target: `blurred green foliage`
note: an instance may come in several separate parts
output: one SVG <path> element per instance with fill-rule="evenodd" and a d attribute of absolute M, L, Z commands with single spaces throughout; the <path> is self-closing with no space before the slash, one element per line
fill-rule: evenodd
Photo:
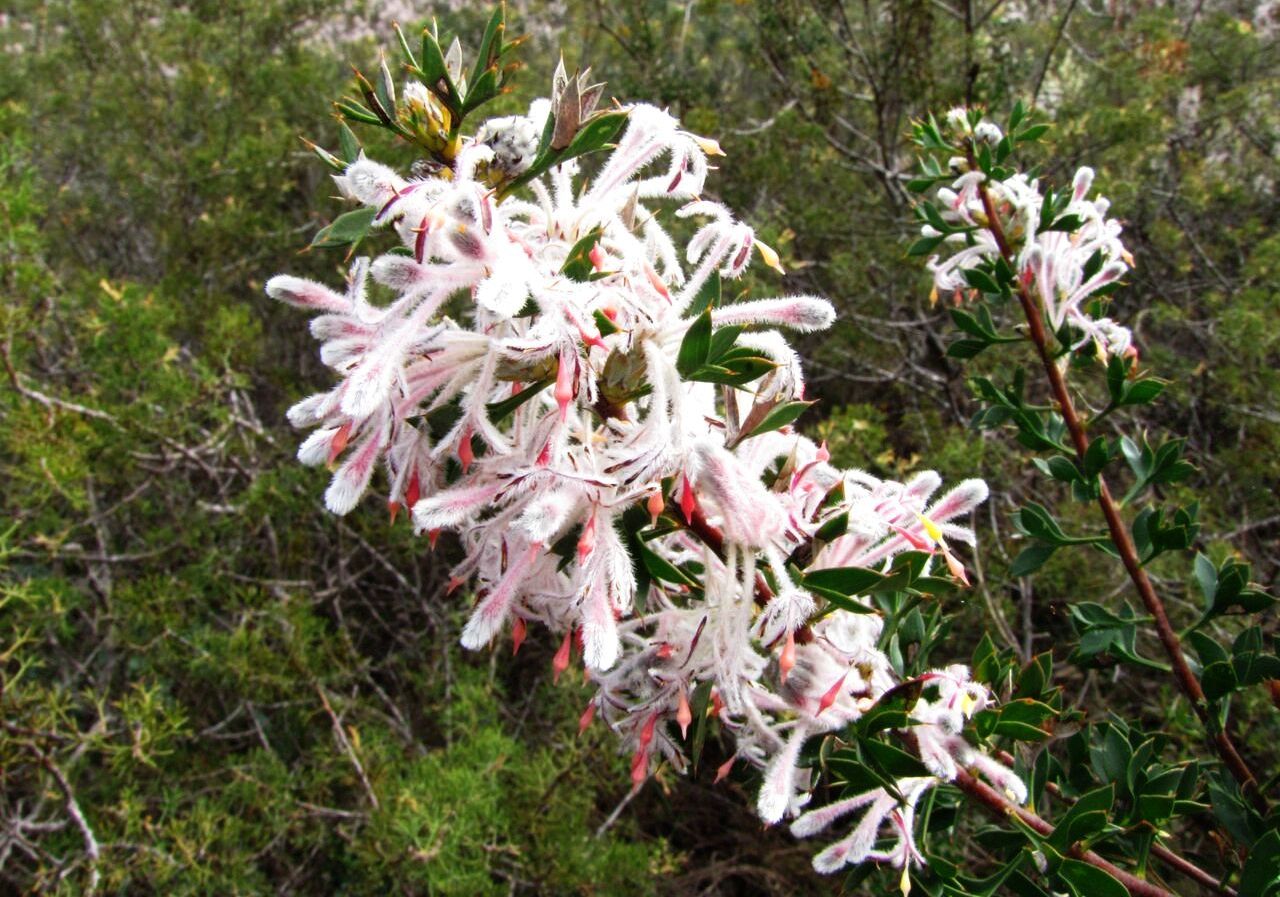
<path fill-rule="evenodd" d="M 629 784 L 604 732 L 573 741 L 582 693 L 548 684 L 550 647 L 531 639 L 518 659 L 465 656 L 455 648 L 462 602 L 438 597 L 447 571 L 373 502 L 340 522 L 320 508 L 325 472 L 298 469 L 282 409 L 325 381 L 299 316 L 261 296 L 261 282 L 281 269 L 336 280 L 339 254 L 295 255 L 336 212 L 324 169 L 297 139 L 337 142 L 328 102 L 345 90 L 347 59 L 368 66 L 394 15 L 440 17 L 442 29 L 477 35 L 484 7 L 397 10 L 392 2 L 17 0 L 0 21 L 0 286 L 5 387 L 0 396 L 0 770 L 0 882 L 15 892 L 156 894 L 810 893 L 831 888 L 806 872 L 809 848 L 752 823 L 746 797 L 714 798 L 705 783 L 660 782 L 596 837 Z M 841 325 L 809 343 L 811 394 L 822 401 L 801 423 L 829 439 L 836 460 L 899 476 L 927 467 L 990 480 L 994 498 L 980 521 L 981 569 L 953 636 L 959 658 L 986 632 L 1023 657 L 1052 648 L 1069 629 L 1062 602 L 1085 595 L 1104 602 L 1122 583 L 1117 570 L 1055 557 L 1031 585 L 1006 574 L 1020 546 L 1007 515 L 1026 495 L 1053 493 L 1010 440 L 966 428 L 974 407 L 960 369 L 945 357 L 946 310 L 929 305 L 927 277 L 903 252 L 910 238 L 910 119 L 972 97 L 1003 111 L 1022 98 L 1056 121 L 1046 175 L 1060 182 L 1089 163 L 1123 219 L 1139 265 L 1114 314 L 1135 326 L 1145 365 L 1173 381 L 1158 416 L 1127 421 L 1184 434 L 1200 473 L 1171 497 L 1202 500 L 1203 548 L 1216 561 L 1243 550 L 1264 583 L 1275 579 L 1280 510 L 1278 165 L 1280 52 L 1253 5 L 900 2 L 527 2 L 513 5 L 513 29 L 533 34 L 516 88 L 494 111 L 516 110 L 546 88 L 556 50 L 608 80 L 612 95 L 667 104 L 695 131 L 719 138 L 730 158 L 710 185 L 783 254 L 787 291 L 825 293 L 839 305 Z M 1058 657 L 1060 676 L 1087 695 L 1100 676 L 1115 677 L 1108 708 L 1184 733 L 1195 726 L 1166 692 L 1127 671 L 1077 669 Z M 1199 608 L 1188 561 L 1169 557 L 1153 569 L 1181 625 Z M 1274 754 L 1274 725 L 1244 730 L 1246 751 Z M 1275 718 L 1256 688 L 1245 712 Z M 1208 822 L 1187 849 L 1212 854 Z M 411 160 L 374 141 L 384 159 Z"/>

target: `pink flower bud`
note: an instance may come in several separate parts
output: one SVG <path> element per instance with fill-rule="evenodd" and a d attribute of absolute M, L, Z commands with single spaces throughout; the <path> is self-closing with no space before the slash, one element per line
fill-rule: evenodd
<path fill-rule="evenodd" d="M 682 739 L 687 737 L 688 728 L 692 720 L 692 713 L 683 686 L 679 691 L 678 704 L 676 716 L 676 720 L 681 730 Z"/>
<path fill-rule="evenodd" d="M 665 507 L 664 501 L 660 491 L 655 491 L 649 495 L 647 502 L 647 509 L 650 516 L 651 526 L 656 526 L 659 518 Z"/>
<path fill-rule="evenodd" d="M 789 674 L 795 665 L 796 646 L 793 632 L 788 631 L 785 638 L 784 646 L 779 658 L 780 679 L 781 683 L 785 684 Z"/>

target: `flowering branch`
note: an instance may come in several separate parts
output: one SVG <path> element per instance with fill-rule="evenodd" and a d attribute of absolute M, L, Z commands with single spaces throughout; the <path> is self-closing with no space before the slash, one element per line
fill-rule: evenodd
<path fill-rule="evenodd" d="M 784 333 L 824 330 L 835 316 L 827 301 L 802 295 L 723 303 L 720 283 L 740 277 L 755 256 L 781 271 L 776 254 L 722 204 L 701 198 L 716 142 L 685 132 L 667 112 L 640 103 L 595 116 L 599 88 L 557 69 L 550 98 L 534 101 L 527 114 L 483 121 L 471 137 L 452 126 L 474 107 L 452 50 L 440 82 L 375 86 L 379 125 L 421 145 L 416 125 L 443 109 L 451 115 L 448 143 L 407 177 L 366 157 L 347 131 L 341 156 L 321 150 L 341 192 L 359 206 L 327 228 L 319 245 L 352 245 L 387 230 L 398 245 L 375 259 L 355 258 L 343 291 L 287 275 L 270 280 L 268 294 L 318 314 L 310 328 L 340 383 L 293 406 L 290 421 L 315 428 L 298 451 L 301 462 L 336 469 L 325 502 L 337 515 L 352 511 L 382 466 L 391 519 L 406 509 L 418 533 L 457 532 L 463 553 L 451 586 L 472 585 L 477 600 L 460 639 L 469 650 L 485 649 L 507 630 L 517 650 L 535 621 L 560 635 L 552 670 L 558 678 L 577 651 L 596 690 L 580 724 L 601 717 L 632 755 L 632 780 L 638 788 L 660 761 L 682 770 L 698 756 L 709 725 L 734 738 L 735 759 L 764 773 L 756 808 L 767 824 L 800 814 L 816 784 L 802 760 L 807 744 L 887 717 L 893 722 L 867 732 L 910 732 L 921 753 L 909 772 L 883 776 L 861 795 L 798 816 L 794 833 L 814 834 L 855 810 L 863 813 L 854 831 L 814 858 L 824 872 L 873 859 L 899 870 L 904 892 L 923 858 L 914 839 L 915 802 L 968 765 L 1021 800 L 1027 791 L 1017 776 L 964 738 L 965 721 L 988 705 L 992 695 L 957 664 L 913 678 L 886 651 L 900 651 L 896 626 L 876 602 L 908 599 L 903 611 L 966 580 L 956 546 L 975 542 L 962 520 L 987 497 L 985 483 L 967 480 L 935 500 L 942 478 L 928 471 L 903 484 L 832 466 L 826 448 L 798 435 L 790 424 L 805 410 L 803 370 Z M 659 223 L 659 205 L 695 224 L 683 245 Z M 439 66 L 434 30 L 411 74 Z M 577 157 L 596 151 L 604 157 L 586 178 Z M 503 55 L 502 28 L 493 26 L 489 58 Z M 393 296 L 388 304 L 370 299 L 375 283 Z M 931 575 L 934 559 L 945 560 L 946 576 Z"/>
<path fill-rule="evenodd" d="M 1227 733 L 1210 718 L 1203 689 L 1188 664 L 1177 634 L 1170 623 L 1163 602 L 1157 594 L 1139 558 L 1133 541 L 1103 474 L 1098 472 L 1098 503 L 1119 556 L 1145 607 L 1152 616 L 1157 635 L 1170 661 L 1177 685 L 1188 699 L 1201 722 L 1212 735 L 1212 740 L 1225 765 L 1260 812 L 1267 813 L 1267 801 L 1258 788 L 1257 780 Z M 1050 349 L 1043 321 L 1044 313 L 1023 279 L 1015 289 L 1028 327 L 1028 334 L 1039 355 L 1058 409 L 1071 436 L 1077 457 L 1084 465 L 1090 442 L 1068 389 L 1064 375 Z M 1003 260 L 1011 266 L 1017 263 L 1004 232 L 1000 216 L 989 190 L 985 184 L 979 184 L 977 190 L 987 217 L 989 229 Z M 971 143 L 968 149 L 969 163 L 977 168 Z"/>

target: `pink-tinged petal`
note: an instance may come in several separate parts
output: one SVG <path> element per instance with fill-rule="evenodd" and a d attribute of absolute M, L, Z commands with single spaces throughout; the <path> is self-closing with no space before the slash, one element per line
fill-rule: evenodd
<path fill-rule="evenodd" d="M 333 514 L 344 515 L 354 508 L 367 488 L 378 459 L 387 441 L 390 429 L 384 425 L 378 427 L 363 440 L 352 455 L 336 472 L 325 494 L 326 505 Z"/>
<path fill-rule="evenodd" d="M 801 748 L 808 735 L 807 727 L 798 726 L 780 751 L 775 755 L 766 768 L 757 801 L 757 813 L 765 823 L 771 825 L 781 820 L 785 814 L 795 793 L 796 766 Z"/>
<path fill-rule="evenodd" d="M 415 530 L 420 533 L 432 529 L 453 528 L 481 513 L 494 499 L 501 487 L 495 484 L 454 486 L 419 501 L 412 506 Z"/>
<path fill-rule="evenodd" d="M 733 304 L 712 311 L 713 322 L 718 326 L 760 324 L 786 327 L 804 333 L 828 329 L 835 321 L 835 310 L 828 301 L 814 297 L 799 296 L 787 298 L 765 299 Z"/>
<path fill-rule="evenodd" d="M 751 474 L 734 455 L 710 442 L 700 442 L 694 447 L 698 487 L 714 504 L 721 516 L 721 527 L 727 540 L 738 544 L 759 548 L 769 545 L 782 536 L 788 519 L 786 510 L 776 494 L 766 490 L 758 477 Z"/>
<path fill-rule="evenodd" d="M 948 492 L 928 509 L 927 516 L 938 523 L 942 523 L 953 518 L 967 514 L 988 498 L 989 491 L 986 483 L 979 479 L 970 479 L 962 482 Z"/>
<path fill-rule="evenodd" d="M 916 550 L 932 552 L 933 548 L 928 541 L 895 524 L 890 524 L 890 528 L 896 532 L 899 536 L 905 540 Z"/>
<path fill-rule="evenodd" d="M 333 313 L 348 313 L 353 309 L 349 299 L 318 283 L 306 279 L 285 275 L 279 275 L 268 281 L 265 288 L 268 295 L 275 299 L 300 308 Z"/>
<path fill-rule="evenodd" d="M 615 664 L 621 651 L 621 644 L 613 608 L 610 602 L 606 583 L 598 581 L 587 592 L 582 609 L 583 661 L 589 670 L 606 671 Z"/>
<path fill-rule="evenodd" d="M 529 568 L 539 554 L 540 546 L 534 545 L 527 549 L 521 562 L 512 564 L 495 587 L 478 605 L 464 628 L 461 639 L 462 646 L 476 651 L 488 644 L 505 623 L 521 583 L 525 581 L 529 573 Z"/>
<path fill-rule="evenodd" d="M 831 824 L 854 810 L 863 807 L 886 794 L 882 788 L 876 788 L 830 804 L 818 809 L 807 812 L 795 820 L 790 827 L 791 834 L 798 838 L 810 837 L 824 830 Z"/>

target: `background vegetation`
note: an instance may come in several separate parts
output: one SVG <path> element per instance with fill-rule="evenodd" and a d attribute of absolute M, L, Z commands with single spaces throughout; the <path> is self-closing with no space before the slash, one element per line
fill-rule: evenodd
<path fill-rule="evenodd" d="M 346 87 L 348 60 L 368 64 L 396 18 L 408 27 L 432 16 L 473 42 L 487 11 L 481 6 L 318 1 L 17 0 L 0 19 L 0 279 L 0 354 L 6 381 L 0 400 L 0 814 L 0 887 L 21 893 L 218 894 L 824 894 L 838 887 L 808 870 L 809 846 L 758 828 L 745 780 L 711 787 L 714 749 L 692 781 L 662 775 L 615 816 L 630 784 L 605 732 L 574 738 L 586 691 L 578 681 L 550 684 L 550 646 L 532 639 L 518 657 L 464 655 L 455 648 L 463 602 L 440 597 L 447 568 L 372 501 L 342 521 L 322 511 L 324 472 L 300 469 L 282 410 L 325 380 L 299 316 L 266 300 L 260 285 L 280 269 L 334 280 L 340 257 L 296 252 L 336 213 L 323 168 L 296 138 L 336 143 L 328 102 Z M 910 119 L 969 98 L 1004 111 L 1020 98 L 1055 122 L 1045 172 L 1060 181 L 1087 162 L 1124 221 L 1138 267 L 1113 316 L 1134 326 L 1145 364 L 1173 381 L 1158 416 L 1138 423 L 1187 435 L 1198 475 L 1175 489 L 1201 499 L 1201 548 L 1216 560 L 1239 552 L 1270 585 L 1280 564 L 1280 326 L 1280 202 L 1280 14 L 1273 3 L 904 0 L 900 2 L 528 2 L 510 4 L 513 29 L 532 35 L 511 110 L 546 89 L 557 50 L 608 80 L 613 96 L 667 104 L 696 131 L 718 137 L 730 156 L 711 185 L 784 254 L 788 289 L 831 296 L 842 323 L 809 346 L 816 407 L 802 423 L 830 440 L 836 460 L 898 475 L 926 466 L 990 480 L 994 496 L 981 523 L 982 568 L 953 634 L 955 658 L 967 658 L 983 633 L 1025 659 L 1055 646 L 1069 629 L 1063 600 L 1123 594 L 1121 571 L 1057 558 L 1031 583 L 1006 572 L 1019 546 L 1006 514 L 1025 495 L 1046 493 L 1011 439 L 966 428 L 974 407 L 963 375 L 945 356 L 946 310 L 929 304 L 927 276 L 903 251 L 914 229 L 903 177 L 911 170 Z M 1058 674 L 1094 719 L 1111 713 L 1175 731 L 1194 727 L 1169 687 L 1117 666 L 1076 667 L 1059 651 Z M 1275 761 L 1280 724 L 1261 689 L 1248 695 L 1237 733 L 1250 756 Z M 1198 610 L 1188 562 L 1169 558 L 1153 571 L 1184 623 Z M 1208 814 L 1184 844 L 1208 868 L 1223 863 Z"/>

